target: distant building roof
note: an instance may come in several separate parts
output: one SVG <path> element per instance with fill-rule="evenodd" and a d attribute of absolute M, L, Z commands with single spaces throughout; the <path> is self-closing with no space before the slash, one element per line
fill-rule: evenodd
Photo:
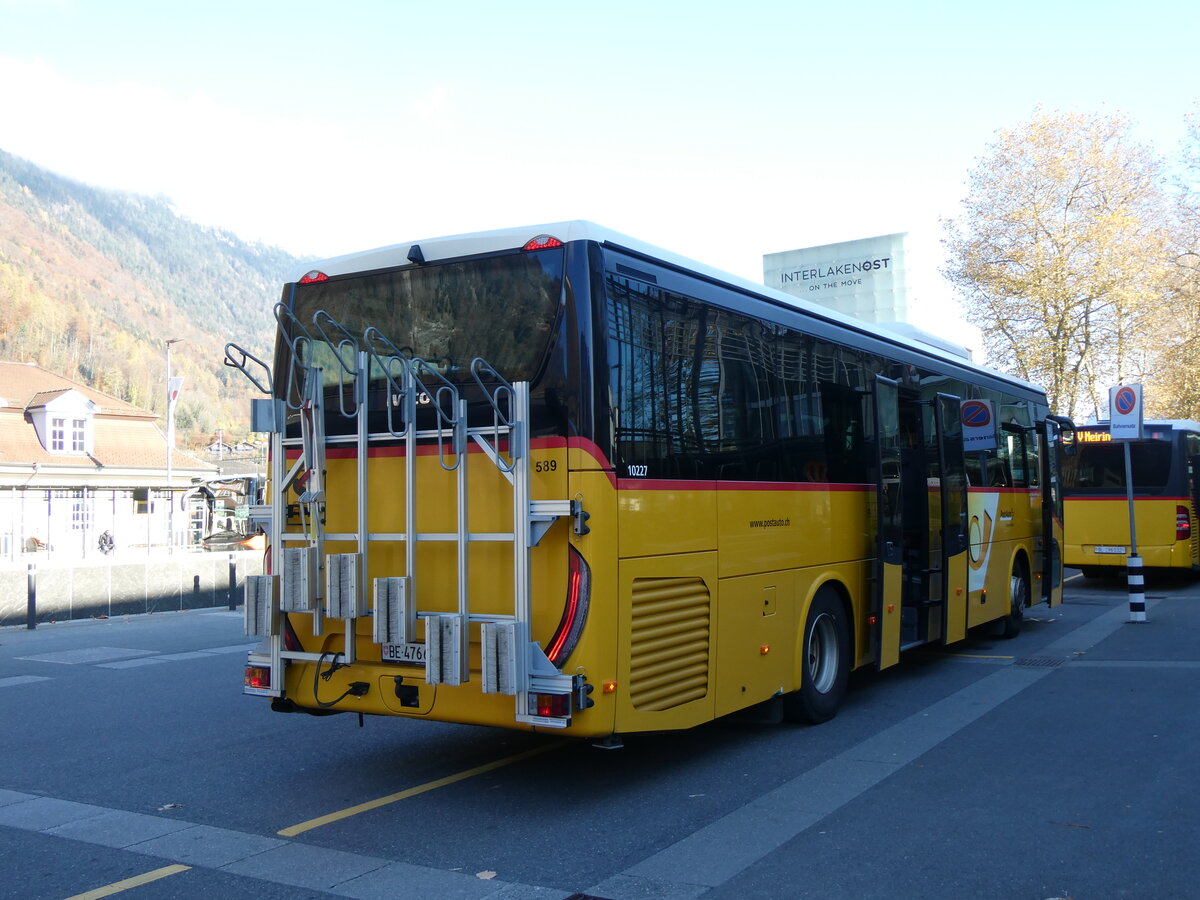
<path fill-rule="evenodd" d="M 76 468 L 166 470 L 166 438 L 158 426 L 156 414 L 31 364 L 0 362 L 0 466 L 68 466 Z M 95 404 L 97 412 L 91 417 L 94 436 L 91 453 L 56 451 L 44 447 L 31 419 L 32 413 L 73 390 Z M 217 471 L 217 467 L 176 448 L 171 455 L 171 467 L 181 474 L 187 472 L 209 474 Z"/>
<path fill-rule="evenodd" d="M 42 391 L 34 395 L 26 406 L 27 409 L 32 408 L 36 408 L 47 404 L 53 400 L 66 394 L 71 390 L 71 388 L 53 391 Z"/>
<path fill-rule="evenodd" d="M 43 405 L 69 390 L 75 390 L 98 405 L 100 414 L 140 417 L 153 420 L 159 418 L 156 414 L 120 399 L 70 380 L 33 363 L 0 362 L 0 409 L 16 409 L 22 411 Z"/>

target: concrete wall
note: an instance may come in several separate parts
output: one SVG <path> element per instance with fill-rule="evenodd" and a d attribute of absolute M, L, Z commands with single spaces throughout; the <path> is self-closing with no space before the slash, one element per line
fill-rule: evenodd
<path fill-rule="evenodd" d="M 231 554 L 222 552 L 186 554 L 144 560 L 59 562 L 40 561 L 36 565 L 36 621 L 40 623 L 78 619 L 225 606 L 230 605 L 230 557 L 234 558 L 233 603 L 241 604 L 246 575 L 262 574 L 262 552 L 247 551 Z M 28 568 L 9 565 L 0 569 L 0 626 L 27 625 L 29 603 Z"/>

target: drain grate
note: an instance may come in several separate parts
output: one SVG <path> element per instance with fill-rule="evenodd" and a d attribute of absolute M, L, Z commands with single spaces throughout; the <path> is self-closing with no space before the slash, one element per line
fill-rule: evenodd
<path fill-rule="evenodd" d="M 1067 661 L 1063 658 L 1053 658 L 1042 657 L 1038 658 L 1027 658 L 1016 660 L 1013 665 L 1033 667 L 1057 667 L 1062 665 Z"/>

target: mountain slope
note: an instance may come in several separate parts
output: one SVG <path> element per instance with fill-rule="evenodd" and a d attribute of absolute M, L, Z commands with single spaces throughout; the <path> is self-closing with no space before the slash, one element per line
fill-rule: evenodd
<path fill-rule="evenodd" d="M 186 378 L 175 417 L 180 443 L 205 440 L 218 426 L 239 437 L 247 431 L 249 387 L 243 376 L 223 366 L 224 346 L 231 339 L 267 360 L 274 324 L 271 311 L 285 277 L 299 262 L 281 250 L 245 242 L 225 231 L 196 225 L 176 215 L 165 200 L 94 188 L 57 175 L 0 150 L 0 359 L 32 362 L 160 414 L 165 408 L 165 340 L 180 339 L 172 348 L 172 374 Z"/>

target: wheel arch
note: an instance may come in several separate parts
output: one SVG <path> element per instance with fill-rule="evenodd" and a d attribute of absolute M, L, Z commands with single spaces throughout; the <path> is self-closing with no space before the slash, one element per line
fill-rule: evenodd
<path fill-rule="evenodd" d="M 1027 603 L 1025 609 L 1033 606 L 1033 572 L 1028 550 L 1024 545 L 1018 544 L 1014 550 L 1008 570 L 1010 574 L 1016 571 L 1019 566 L 1026 582 L 1027 590 Z"/>
<path fill-rule="evenodd" d="M 792 661 L 789 674 L 790 684 L 788 689 L 794 691 L 800 688 L 803 676 L 803 668 L 805 661 L 805 633 L 808 615 L 816 599 L 822 595 L 835 597 L 843 612 L 850 638 L 850 653 L 851 669 L 857 666 L 859 638 L 850 590 L 843 580 L 831 573 L 827 577 L 816 579 L 812 582 L 797 612 L 794 628 Z"/>

